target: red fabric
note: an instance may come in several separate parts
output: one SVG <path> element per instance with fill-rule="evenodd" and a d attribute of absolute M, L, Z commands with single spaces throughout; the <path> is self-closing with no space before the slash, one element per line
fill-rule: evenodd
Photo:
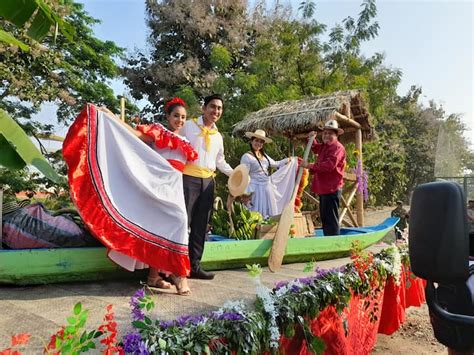
<path fill-rule="evenodd" d="M 310 322 L 310 328 L 313 334 L 323 339 L 326 345 L 324 353 L 328 355 L 335 354 L 345 354 L 349 355 L 358 354 L 364 355 L 369 354 L 375 345 L 381 310 L 381 304 L 384 293 L 382 289 L 368 305 L 365 303 L 366 299 L 359 296 L 353 296 L 350 301 L 349 306 L 339 315 L 334 306 L 330 306 L 320 312 L 317 318 Z M 294 338 L 289 339 L 283 336 L 280 343 L 280 353 L 291 354 L 311 354 L 304 339 L 302 330 L 296 326 Z M 371 321 L 371 311 L 374 320 L 375 321 Z"/>
<path fill-rule="evenodd" d="M 326 344 L 326 348 L 323 354 L 348 354 L 348 339 L 345 333 L 343 321 L 347 316 L 347 309 L 343 311 L 341 316 L 338 315 L 334 306 L 330 306 L 320 312 L 317 318 L 310 323 L 312 333 L 322 338 Z"/>
<path fill-rule="evenodd" d="M 137 130 L 154 139 L 155 144 L 157 148 L 162 149 L 166 148 L 171 150 L 175 150 L 179 149 L 183 154 L 187 161 L 195 161 L 198 157 L 197 151 L 193 148 L 189 142 L 185 140 L 181 137 L 165 128 L 160 124 L 153 124 L 151 125 L 138 125 L 136 128 Z"/>
<path fill-rule="evenodd" d="M 314 175 L 311 186 L 311 191 L 319 195 L 333 193 L 342 188 L 343 184 L 344 171 L 346 162 L 346 154 L 344 146 L 338 141 L 336 141 L 330 144 L 319 143 L 315 142 L 312 147 L 313 152 L 318 155 L 316 163 L 310 165 L 309 169 Z"/>
<path fill-rule="evenodd" d="M 384 295 L 382 311 L 378 332 L 382 334 L 390 335 L 397 331 L 405 321 L 405 307 L 406 309 L 405 294 L 406 290 L 405 283 L 405 273 L 402 268 L 402 272 L 400 276 L 400 281 L 399 285 L 396 285 L 394 279 L 391 277 L 388 278 L 385 286 L 385 295 Z"/>
<path fill-rule="evenodd" d="M 367 299 L 360 296 L 352 296 L 349 306 L 348 325 L 349 332 L 348 341 L 348 354 L 369 354 L 373 348 L 376 342 L 377 334 L 382 308 L 382 301 L 384 297 L 384 291 L 383 289 L 377 293 L 372 300 L 368 300 Z M 368 308 L 365 302 L 367 300 L 368 304 Z"/>
<path fill-rule="evenodd" d="M 385 287 L 366 305 L 367 298 L 353 295 L 347 308 L 345 308 L 339 316 L 336 311 L 334 306 L 330 306 L 320 312 L 317 318 L 310 322 L 310 326 L 314 335 L 322 337 L 326 345 L 325 354 L 345 354 L 349 355 L 358 354 L 370 354 L 376 343 L 377 333 L 391 334 L 397 330 L 405 320 L 405 307 L 412 306 L 415 299 L 421 305 L 424 299 L 424 280 L 418 279 L 411 279 L 411 285 L 406 289 L 405 284 L 405 275 L 409 273 L 402 270 L 400 285 L 396 285 L 391 277 L 386 282 Z M 280 354 L 310 354 L 301 329 L 296 326 L 294 338 L 289 339 L 282 336 L 280 343 Z M 371 312 L 373 317 L 371 322 Z"/>
<path fill-rule="evenodd" d="M 105 192 L 98 169 L 95 152 L 96 146 L 97 110 L 94 105 L 88 104 L 79 115 L 69 130 L 63 145 L 63 155 L 68 167 L 68 175 L 71 197 L 87 227 L 106 247 L 120 252 L 145 263 L 154 268 L 181 276 L 187 276 L 190 271 L 190 265 L 187 253 L 187 246 L 178 245 L 162 237 L 151 234 L 126 220 L 114 208 Z"/>
<path fill-rule="evenodd" d="M 177 160 L 171 159 L 167 159 L 168 162 L 176 169 L 182 172 L 184 171 L 185 164 L 182 162 Z"/>
<path fill-rule="evenodd" d="M 409 270 L 406 274 L 406 308 L 413 306 L 418 307 L 425 303 L 426 299 L 425 298 L 425 294 L 424 290 L 425 286 L 425 280 L 415 277 L 411 271 Z"/>

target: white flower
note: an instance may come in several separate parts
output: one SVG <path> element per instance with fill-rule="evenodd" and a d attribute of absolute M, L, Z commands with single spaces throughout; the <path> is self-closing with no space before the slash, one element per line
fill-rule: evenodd
<path fill-rule="evenodd" d="M 257 287 L 257 296 L 261 299 L 265 313 L 268 315 L 269 319 L 270 343 L 271 348 L 277 349 L 279 345 L 280 333 L 276 320 L 278 315 L 276 310 L 274 297 L 271 292 L 269 288 L 260 283 Z"/>
<path fill-rule="evenodd" d="M 396 285 L 400 284 L 402 268 L 402 264 L 401 257 L 398 247 L 395 245 L 391 245 L 388 249 L 387 247 L 387 252 L 391 255 L 392 259 L 392 267 L 387 269 L 391 275 L 394 279 Z"/>

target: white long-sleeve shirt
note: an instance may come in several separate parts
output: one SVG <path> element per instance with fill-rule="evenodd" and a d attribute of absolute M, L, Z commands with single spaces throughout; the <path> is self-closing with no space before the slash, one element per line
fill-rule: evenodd
<path fill-rule="evenodd" d="M 208 152 L 206 149 L 205 140 L 203 136 L 201 136 L 201 130 L 198 125 L 204 126 L 202 115 L 197 121 L 191 120 L 186 121 L 180 132 L 180 134 L 184 136 L 188 139 L 192 146 L 198 153 L 199 156 L 197 160 L 193 162 L 187 162 L 191 165 L 194 165 L 214 171 L 217 169 L 228 176 L 233 172 L 233 168 L 225 161 L 223 141 L 222 135 L 218 132 L 210 135 L 210 147 Z M 217 128 L 214 124 L 211 129 L 217 130 Z"/>

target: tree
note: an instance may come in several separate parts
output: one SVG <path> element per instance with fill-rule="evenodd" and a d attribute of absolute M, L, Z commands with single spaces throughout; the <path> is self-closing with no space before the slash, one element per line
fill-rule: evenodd
<path fill-rule="evenodd" d="M 29 51 L 22 51 L 17 46 L 0 42 L 0 108 L 5 110 L 30 135 L 47 134 L 52 132 L 55 123 L 53 119 L 47 124 L 42 124 L 31 119 L 32 115 L 38 112 L 43 103 L 52 102 L 58 106 L 57 121 L 71 121 L 87 102 L 105 105 L 117 112 L 119 101 L 107 84 L 107 80 L 117 77 L 120 72 L 114 60 L 122 55 L 123 50 L 110 41 L 102 41 L 93 36 L 92 25 L 98 22 L 84 11 L 83 5 L 74 3 L 70 0 L 66 0 L 62 4 L 52 3 L 51 10 L 63 17 L 75 30 L 71 41 L 62 36 L 45 36 L 41 43 L 30 38 L 26 29 L 18 27 L 4 19 L 0 20 L 3 29 L 12 34 L 18 39 L 29 46 Z M 24 178 L 29 175 L 22 171 L 18 173 L 8 174 L 8 184 L 14 193 L 20 187 L 30 186 L 33 180 L 39 184 L 40 180 Z"/>
<path fill-rule="evenodd" d="M 147 0 L 147 22 L 150 29 L 150 56 L 140 52 L 127 60 L 128 67 L 124 68 L 125 82 L 130 86 L 133 97 L 137 99 L 148 98 L 149 104 L 143 112 L 161 112 L 164 100 L 177 94 L 186 99 L 192 110 L 198 107 L 198 99 L 214 91 L 227 92 L 225 77 L 232 77 L 236 71 L 244 67 L 247 61 L 247 54 L 250 50 L 252 33 L 248 31 L 245 0 L 231 0 L 219 1 L 215 0 L 193 1 L 182 0 L 158 2 Z"/>
<path fill-rule="evenodd" d="M 151 30 L 150 41 L 150 56 L 142 52 L 130 58 L 124 71 L 133 96 L 138 99 L 147 98 L 150 103 L 145 112 L 159 112 L 164 99 L 178 94 L 191 105 L 190 116 L 198 113 L 198 100 L 210 92 L 219 92 L 225 95 L 225 111 L 218 128 L 224 135 L 227 158 L 235 166 L 243 153 L 249 149 L 244 141 L 230 137 L 231 127 L 248 113 L 278 102 L 303 98 L 345 89 L 360 89 L 368 102 L 378 139 L 364 146 L 364 165 L 369 174 L 370 204 L 385 204 L 404 197 L 415 184 L 432 179 L 434 166 L 432 142 L 436 137 L 439 120 L 429 118 L 432 111 L 419 105 L 417 89 L 402 97 L 396 93 L 402 74 L 400 70 L 386 64 L 384 56 L 378 53 L 368 57 L 361 54 L 361 44 L 377 36 L 379 28 L 375 0 L 363 0 L 357 17 L 348 16 L 343 22 L 330 29 L 312 17 L 315 12 L 314 1 L 302 1 L 296 16 L 276 2 L 273 8 L 264 11 L 264 1 L 257 2 L 254 10 L 246 12 L 244 2 L 167 0 L 157 4 L 153 1 L 147 1 L 148 23 Z M 270 155 L 279 156 L 288 154 L 288 142 L 277 139 L 277 143 L 268 147 Z M 225 177 L 219 177 L 218 194 L 224 193 Z M 456 137 L 462 136 L 462 128 L 453 124 Z M 462 154 L 464 167 L 473 152 Z M 418 125 L 422 125 L 413 136 L 409 137 Z M 326 41 L 323 35 L 327 30 L 330 38 Z"/>
<path fill-rule="evenodd" d="M 0 44 L 0 75 L 2 79 L 0 83 L 0 107 L 6 110 L 17 120 L 30 118 L 32 114 L 38 112 L 42 102 L 55 102 L 58 106 L 58 121 L 72 120 L 87 101 L 106 105 L 112 109 L 119 107 L 118 99 L 114 95 L 112 89 L 108 87 L 106 80 L 119 76 L 119 70 L 113 59 L 121 55 L 123 50 L 110 41 L 102 41 L 94 37 L 91 26 L 98 22 L 85 13 L 82 5 L 66 1 L 64 6 L 58 6 L 57 10 L 66 13 L 65 19 L 76 29 L 72 42 L 59 35 L 55 43 L 54 38 L 46 37 L 41 44 L 28 38 L 25 31 L 1 20 L 2 26 L 24 42 L 29 44 L 30 50 L 26 52 L 18 50 L 16 46 Z M 26 127 L 29 132 L 43 129 L 49 131 L 53 126 L 42 126 L 33 121 Z"/>

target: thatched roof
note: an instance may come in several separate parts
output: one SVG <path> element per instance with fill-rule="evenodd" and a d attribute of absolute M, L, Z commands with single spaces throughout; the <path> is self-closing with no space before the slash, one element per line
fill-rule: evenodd
<path fill-rule="evenodd" d="M 269 136 L 282 136 L 290 138 L 294 138 L 315 130 L 322 126 L 327 120 L 334 118 L 334 113 L 337 112 L 347 115 L 348 110 L 350 117 L 362 126 L 363 139 L 372 139 L 373 131 L 369 119 L 369 115 L 366 104 L 361 96 L 360 92 L 356 90 L 350 90 L 348 91 L 341 91 L 305 99 L 278 103 L 248 115 L 234 126 L 233 135 L 242 136 L 245 132 L 260 129 L 265 130 Z M 348 141 L 353 138 L 355 130 L 346 123 L 339 121 L 340 126 L 347 132 L 341 137 L 343 141 Z"/>

